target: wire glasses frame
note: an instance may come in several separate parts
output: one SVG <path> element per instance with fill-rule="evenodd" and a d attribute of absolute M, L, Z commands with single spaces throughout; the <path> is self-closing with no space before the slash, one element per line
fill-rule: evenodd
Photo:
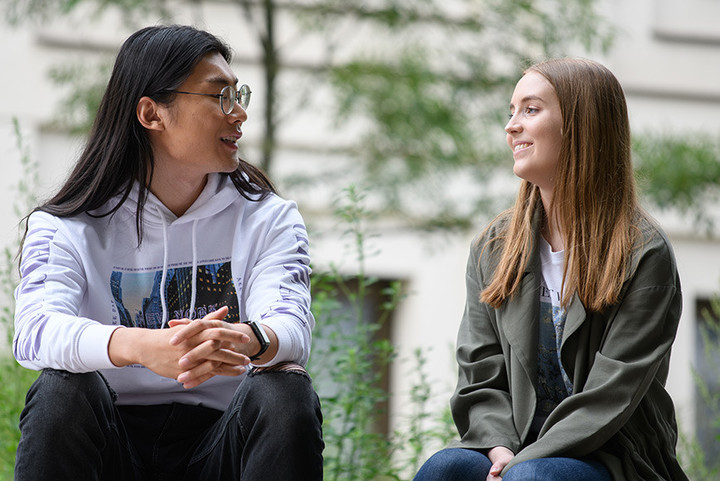
<path fill-rule="evenodd" d="M 221 110 L 225 115 L 229 115 L 233 110 L 236 103 L 240 105 L 244 111 L 249 105 L 252 91 L 247 84 L 242 84 L 238 90 L 231 86 L 224 87 L 219 94 L 199 93 L 175 90 L 171 90 L 168 92 L 179 94 L 199 95 L 218 98 L 219 100 Z"/>

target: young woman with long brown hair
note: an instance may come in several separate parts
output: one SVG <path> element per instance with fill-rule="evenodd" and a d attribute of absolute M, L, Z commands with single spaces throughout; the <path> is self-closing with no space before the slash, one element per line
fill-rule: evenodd
<path fill-rule="evenodd" d="M 599 63 L 581 59 L 555 59 L 528 67 L 515 89 L 510 104 L 510 118 L 505 128 L 514 159 L 514 173 L 523 179 L 514 208 L 499 215 L 473 243 L 467 269 L 467 303 L 458 336 L 459 383 L 450 403 L 460 439 L 428 460 L 416 476 L 416 480 L 608 480 L 687 480 L 674 454 L 677 435 L 673 404 L 665 389 L 670 353 L 681 312 L 681 288 L 671 245 L 663 232 L 637 204 L 631 161 L 630 130 L 624 92 L 614 75 Z"/>

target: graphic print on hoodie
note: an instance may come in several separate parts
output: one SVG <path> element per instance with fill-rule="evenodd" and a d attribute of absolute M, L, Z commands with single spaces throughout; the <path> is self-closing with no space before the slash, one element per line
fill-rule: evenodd
<path fill-rule="evenodd" d="M 191 314 L 193 277 L 192 266 L 168 268 L 164 288 L 161 288 L 163 274 L 162 269 L 157 270 L 153 269 L 146 270 L 114 268 L 110 278 L 110 286 L 120 319 L 122 326 L 157 329 L 168 326 L 163 321 L 162 297 L 164 295 L 169 319 L 192 319 L 201 318 L 225 305 L 229 308 L 229 314 L 223 319 L 228 322 L 240 322 L 237 294 L 232 278 L 231 263 L 228 261 L 197 266 L 195 304 Z"/>

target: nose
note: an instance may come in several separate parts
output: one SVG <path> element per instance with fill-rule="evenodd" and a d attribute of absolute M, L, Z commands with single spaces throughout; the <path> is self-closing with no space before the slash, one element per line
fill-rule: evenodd
<path fill-rule="evenodd" d="M 247 113 L 238 102 L 236 102 L 233 109 L 227 117 L 230 122 L 234 124 L 238 123 L 241 124 L 245 122 L 248 118 Z"/>
<path fill-rule="evenodd" d="M 514 115 L 511 115 L 506 125 L 504 130 L 509 134 L 511 133 L 520 131 L 522 128 L 517 118 L 517 115 L 513 114 Z"/>

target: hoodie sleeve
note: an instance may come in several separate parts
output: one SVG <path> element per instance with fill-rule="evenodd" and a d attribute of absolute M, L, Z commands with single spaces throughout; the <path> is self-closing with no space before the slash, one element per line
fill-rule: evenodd
<path fill-rule="evenodd" d="M 258 240 L 262 246 L 256 262 L 251 268 L 247 284 L 244 288 L 246 293 L 246 312 L 249 319 L 258 321 L 272 329 L 278 337 L 278 352 L 274 359 L 266 364 L 270 365 L 285 361 L 293 361 L 305 365 L 309 357 L 311 341 L 311 334 L 315 321 L 310 309 L 311 300 L 310 291 L 310 264 L 308 235 L 302 218 L 294 202 L 285 201 L 275 206 L 264 231 Z"/>
<path fill-rule="evenodd" d="M 63 231 L 61 221 L 48 214 L 36 211 L 28 220 L 28 231 L 23 245 L 20 269 L 21 279 L 16 291 L 15 332 L 13 342 L 13 353 L 18 362 L 25 367 L 37 370 L 48 368 L 66 370 L 72 372 L 86 372 L 115 367 L 109 359 L 107 347 L 111 334 L 119 326 L 103 325 L 98 322 L 78 315 L 79 309 L 86 290 L 86 278 L 80 255 Z"/>

